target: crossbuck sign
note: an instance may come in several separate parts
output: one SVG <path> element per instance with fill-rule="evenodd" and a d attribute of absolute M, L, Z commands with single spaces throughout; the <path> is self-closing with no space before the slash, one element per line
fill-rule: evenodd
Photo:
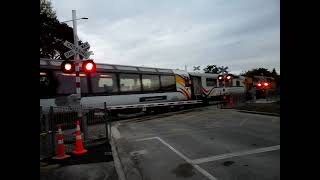
<path fill-rule="evenodd" d="M 88 42 L 87 42 L 79 46 L 77 46 L 67 41 L 65 41 L 64 44 L 64 46 L 68 47 L 70 50 L 71 48 L 71 50 L 65 53 L 64 54 L 66 58 L 68 58 L 76 54 L 77 53 L 84 57 L 85 59 L 89 58 L 90 55 L 91 54 L 86 51 L 86 48 L 87 50 L 90 46 Z"/>

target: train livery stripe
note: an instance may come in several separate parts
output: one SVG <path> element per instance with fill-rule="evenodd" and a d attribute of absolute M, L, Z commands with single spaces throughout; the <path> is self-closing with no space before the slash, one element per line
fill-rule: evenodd
<path fill-rule="evenodd" d="M 176 82 L 180 84 L 185 85 L 185 79 L 181 76 L 180 75 L 176 75 Z"/>
<path fill-rule="evenodd" d="M 188 100 L 191 99 L 191 95 L 189 93 L 188 95 L 188 91 L 187 93 L 184 89 L 180 88 L 177 90 L 182 93 L 183 95 L 184 93 L 184 95 Z"/>
<path fill-rule="evenodd" d="M 185 96 L 188 100 L 188 96 L 182 91 L 178 90 L 179 93 L 180 91 L 181 95 L 182 93 L 184 97 Z"/>
<path fill-rule="evenodd" d="M 209 96 L 210 96 L 214 89 L 213 87 L 209 92 L 208 95 Z"/>
<path fill-rule="evenodd" d="M 208 90 L 204 88 L 202 88 L 202 90 L 204 93 L 208 93 L 209 90 Z"/>
<path fill-rule="evenodd" d="M 184 79 L 181 75 L 177 75 L 175 76 L 176 78 L 177 90 L 183 94 L 184 94 L 184 95 L 187 99 L 191 99 L 191 92 L 186 86 L 186 82 L 185 77 Z"/>

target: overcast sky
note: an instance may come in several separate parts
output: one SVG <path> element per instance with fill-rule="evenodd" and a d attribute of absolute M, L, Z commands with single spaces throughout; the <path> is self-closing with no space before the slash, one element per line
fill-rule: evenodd
<path fill-rule="evenodd" d="M 72 9 L 77 10 L 77 17 L 86 17 L 90 19 L 78 21 L 78 35 L 81 40 L 88 41 L 94 54 L 91 56 L 96 62 L 118 64 L 183 69 L 186 64 L 189 72 L 196 65 L 200 65 L 202 70 L 207 64 L 215 64 L 221 66 L 228 66 L 231 72 L 237 73 L 254 68 L 263 67 L 269 69 L 275 68 L 280 73 L 280 5 L 279 0 L 115 0 L 52 0 L 52 4 L 60 21 L 70 20 L 72 16 Z M 73 23 L 68 23 L 71 27 Z"/>

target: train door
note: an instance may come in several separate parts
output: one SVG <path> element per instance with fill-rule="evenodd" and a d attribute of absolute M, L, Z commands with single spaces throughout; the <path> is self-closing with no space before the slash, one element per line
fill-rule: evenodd
<path fill-rule="evenodd" d="M 201 98 L 202 92 L 201 93 L 202 86 L 201 81 L 201 77 L 193 76 L 191 76 L 192 86 L 192 91 L 193 97 L 194 99 L 198 99 Z"/>

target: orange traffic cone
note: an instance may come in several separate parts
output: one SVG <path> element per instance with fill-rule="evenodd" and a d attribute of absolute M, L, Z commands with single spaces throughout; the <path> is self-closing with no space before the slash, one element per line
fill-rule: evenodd
<path fill-rule="evenodd" d="M 53 159 L 59 159 L 57 160 L 64 159 L 70 157 L 70 155 L 66 155 L 64 149 L 64 144 L 63 135 L 61 127 L 61 125 L 58 125 L 57 143 L 56 156 L 53 157 Z"/>
<path fill-rule="evenodd" d="M 75 136 L 76 134 L 75 149 L 71 152 L 76 155 L 82 154 L 88 152 L 86 151 L 88 150 L 84 149 L 82 140 L 80 128 L 80 125 L 79 121 L 76 121 L 76 129 Z"/>

